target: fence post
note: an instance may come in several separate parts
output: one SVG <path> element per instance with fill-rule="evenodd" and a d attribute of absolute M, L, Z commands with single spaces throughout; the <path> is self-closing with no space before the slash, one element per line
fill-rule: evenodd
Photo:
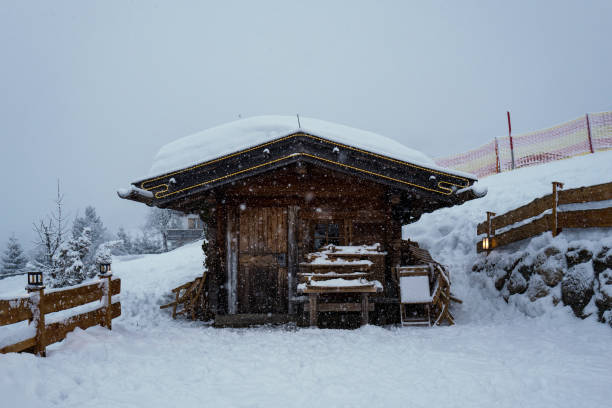
<path fill-rule="evenodd" d="M 485 249 L 487 250 L 487 254 L 493 249 L 495 245 L 493 241 L 493 236 L 495 235 L 495 231 L 492 227 L 492 219 L 496 214 L 496 213 L 488 211 L 487 212 L 487 222 L 488 226 L 487 231 L 487 244 Z"/>
<path fill-rule="evenodd" d="M 496 172 L 499 173 L 500 173 L 500 163 L 499 152 L 498 141 L 496 137 L 494 139 L 495 145 L 496 163 Z"/>
<path fill-rule="evenodd" d="M 507 112 L 508 125 L 509 133 L 509 138 L 511 153 L 511 162 L 512 168 L 514 171 L 515 167 L 515 157 L 514 152 L 513 139 L 511 133 L 511 124 L 510 113 L 508 110 Z"/>
<path fill-rule="evenodd" d="M 594 150 L 592 140 L 591 130 L 590 126 L 590 122 L 588 113 L 586 114 L 585 114 L 587 129 L 588 140 L 589 144 L 590 152 L 594 154 Z"/>
<path fill-rule="evenodd" d="M 42 308 L 44 301 L 44 291 L 45 287 L 42 283 L 42 279 L 41 277 L 40 284 L 31 284 L 32 279 L 31 277 L 33 273 L 29 271 L 28 276 L 28 284 L 26 287 L 27 292 L 30 294 L 31 300 L 32 313 L 33 317 L 30 323 L 35 325 L 36 329 L 34 352 L 37 356 L 46 357 L 45 334 L 45 316 Z M 39 275 L 42 277 L 42 273 Z"/>
<path fill-rule="evenodd" d="M 552 181 L 553 190 L 552 199 L 553 200 L 552 205 L 552 215 L 553 221 L 552 236 L 554 237 L 558 235 L 561 231 L 559 227 L 558 220 L 558 213 L 557 209 L 558 203 L 558 188 L 563 188 L 563 183 Z"/>
<path fill-rule="evenodd" d="M 111 265 L 110 263 L 99 263 L 99 277 L 101 281 L 103 286 L 102 295 L 102 300 L 104 303 L 104 314 L 105 312 L 104 325 L 110 330 L 112 330 L 112 301 L 111 282 L 112 278 Z"/>

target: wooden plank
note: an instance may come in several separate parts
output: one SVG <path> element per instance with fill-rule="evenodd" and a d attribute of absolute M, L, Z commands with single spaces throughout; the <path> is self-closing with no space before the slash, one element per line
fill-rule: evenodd
<path fill-rule="evenodd" d="M 318 303 L 317 308 L 318 312 L 362 312 L 362 303 L 352 303 L 348 302 L 346 303 Z M 368 311 L 375 311 L 375 303 L 368 303 Z M 304 312 L 310 312 L 310 305 L 308 302 L 304 304 Z"/>
<path fill-rule="evenodd" d="M 298 244 L 297 240 L 298 230 L 298 214 L 299 208 L 296 206 L 289 206 L 286 212 L 287 224 L 287 260 L 288 282 L 287 281 L 288 289 L 288 310 L 289 314 L 295 314 L 295 308 L 292 300 L 295 296 L 295 281 L 298 270 Z"/>
<path fill-rule="evenodd" d="M 113 278 L 111 281 L 110 289 L 111 293 L 111 295 L 115 295 L 120 294 L 121 288 L 121 280 L 119 279 Z"/>
<path fill-rule="evenodd" d="M 105 319 L 105 314 L 104 307 L 85 313 L 73 316 L 63 321 L 50 324 L 45 326 L 45 334 L 44 347 L 64 339 L 68 333 L 78 327 L 84 330 L 88 328 L 99 324 L 103 324 Z M 121 315 L 121 304 L 118 302 L 111 305 L 111 315 L 113 319 Z"/>
<path fill-rule="evenodd" d="M 495 236 L 496 246 L 502 246 L 538 235 L 551 229 L 552 223 L 551 214 L 547 214 L 542 217 L 530 223 Z M 481 245 L 478 245 L 479 251 L 482 251 Z"/>
<path fill-rule="evenodd" d="M 362 293 L 361 310 L 361 325 L 367 325 L 369 322 L 369 301 L 368 294 L 366 293 Z"/>
<path fill-rule="evenodd" d="M 318 317 L 318 313 L 317 302 L 318 294 L 312 292 L 309 296 L 309 322 L 311 327 L 316 326 L 317 324 Z"/>
<path fill-rule="evenodd" d="M 303 290 L 303 293 L 309 294 L 318 293 L 377 293 L 377 288 L 373 285 L 369 286 L 353 286 L 331 287 L 314 287 L 310 286 Z"/>
<path fill-rule="evenodd" d="M 28 320 L 32 319 L 32 312 L 30 308 L 30 298 L 28 297 L 5 300 L 0 300 L 0 326 L 17 323 L 24 320 Z"/>
<path fill-rule="evenodd" d="M 45 293 L 44 299 L 44 303 L 41 311 L 46 314 L 72 308 L 101 299 L 103 294 L 100 281 L 92 284 L 84 286 L 47 293 Z"/>
<path fill-rule="evenodd" d="M 584 210 L 578 211 L 562 212 L 558 213 L 558 221 L 561 228 L 595 228 L 612 227 L 612 208 L 603 208 L 605 209 Z"/>
<path fill-rule="evenodd" d="M 34 337 L 27 339 L 11 345 L 6 346 L 2 348 L 0 348 L 0 354 L 4 354 L 14 352 L 20 352 L 33 347 L 36 345 L 36 339 L 37 338 Z"/>
<path fill-rule="evenodd" d="M 538 198 L 527 204 L 495 217 L 491 220 L 493 232 L 496 230 L 523 220 L 534 217 L 551 208 L 551 202 L 552 196 L 549 194 L 543 197 Z M 477 234 L 479 235 L 486 234 L 488 229 L 488 225 L 486 221 L 477 225 Z"/>
<path fill-rule="evenodd" d="M 611 183 L 607 183 L 591 186 L 559 191 L 559 205 L 566 204 L 599 201 L 612 199 L 612 181 Z"/>

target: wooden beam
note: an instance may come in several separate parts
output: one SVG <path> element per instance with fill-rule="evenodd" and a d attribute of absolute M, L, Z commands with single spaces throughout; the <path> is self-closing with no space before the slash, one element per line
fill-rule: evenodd
<path fill-rule="evenodd" d="M 288 282 L 288 314 L 295 314 L 295 305 L 293 301 L 295 295 L 296 279 L 297 273 L 299 269 L 298 264 L 298 243 L 297 239 L 298 231 L 298 215 L 299 207 L 295 206 L 289 206 L 287 210 L 287 260 Z"/>

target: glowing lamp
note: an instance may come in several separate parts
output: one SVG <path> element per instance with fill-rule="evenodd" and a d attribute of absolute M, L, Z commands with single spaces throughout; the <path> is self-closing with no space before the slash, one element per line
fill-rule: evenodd
<path fill-rule="evenodd" d="M 28 284 L 29 286 L 33 286 L 42 287 L 43 285 L 43 273 L 41 272 L 34 271 L 32 272 L 28 272 Z"/>
<path fill-rule="evenodd" d="M 110 274 L 111 272 L 111 263 L 105 262 L 103 263 L 99 263 L 99 274 L 102 275 Z"/>
<path fill-rule="evenodd" d="M 489 250 L 490 248 L 490 238 L 486 237 L 482 239 L 482 248 L 485 250 Z"/>

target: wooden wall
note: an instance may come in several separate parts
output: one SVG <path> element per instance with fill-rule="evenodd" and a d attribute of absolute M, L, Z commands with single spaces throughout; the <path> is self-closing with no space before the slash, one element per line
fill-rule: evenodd
<path fill-rule="evenodd" d="M 271 305 L 262 305 L 260 301 L 249 300 L 249 296 L 273 296 L 278 304 L 268 312 L 293 312 L 292 307 L 287 307 L 288 300 L 295 296 L 297 264 L 305 260 L 305 255 L 316 250 L 313 246 L 313 229 L 317 222 L 338 222 L 342 227 L 340 233 L 342 245 L 358 245 L 380 243 L 386 251 L 393 252 L 393 242 L 401 238 L 401 224 L 393 219 L 388 188 L 362 179 L 312 166 L 292 166 L 244 180 L 217 193 L 217 228 L 216 245 L 222 249 L 219 258 L 223 266 L 219 271 L 219 286 L 235 284 L 235 300 L 226 286 L 219 298 L 219 304 L 226 303 L 220 310 L 243 313 L 252 312 L 265 312 Z M 232 283 L 232 267 L 238 267 L 236 282 Z M 394 255 L 390 253 L 385 260 L 389 270 Z M 293 234 L 295 238 L 294 247 L 287 239 Z M 238 302 L 237 309 L 232 309 L 228 302 Z M 256 289 L 260 280 L 269 282 Z M 237 260 L 227 254 L 235 250 Z M 229 241 L 236 240 L 235 246 Z M 385 276 L 391 273 L 385 270 Z"/>

